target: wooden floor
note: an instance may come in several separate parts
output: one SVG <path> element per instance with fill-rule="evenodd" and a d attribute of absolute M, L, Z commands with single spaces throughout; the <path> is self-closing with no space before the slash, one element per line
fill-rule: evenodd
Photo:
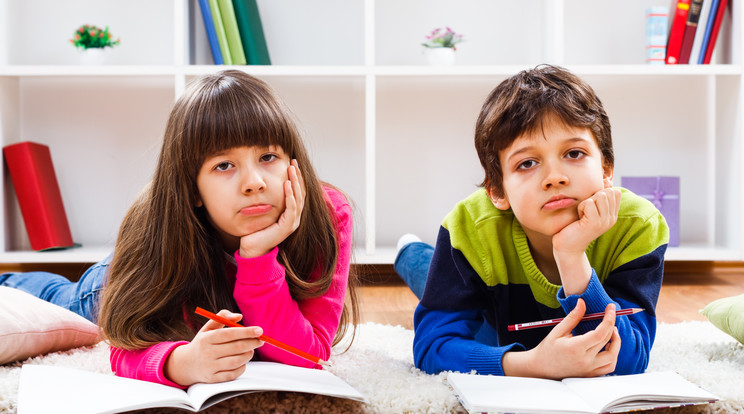
<path fill-rule="evenodd" d="M 657 309 L 658 322 L 673 323 L 691 320 L 706 320 L 698 311 L 713 300 L 734 295 L 744 294 L 744 263 L 728 264 L 715 264 L 676 262 L 667 265 Z M 400 325 L 409 329 L 413 328 L 413 312 L 418 302 L 415 296 L 394 274 L 386 275 L 378 269 L 378 274 L 383 276 L 382 283 L 368 283 L 360 288 L 361 322 L 374 322 L 383 324 Z"/>

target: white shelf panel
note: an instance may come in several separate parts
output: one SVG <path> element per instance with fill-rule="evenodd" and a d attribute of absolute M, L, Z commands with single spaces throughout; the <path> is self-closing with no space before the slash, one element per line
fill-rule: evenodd
<path fill-rule="evenodd" d="M 669 247 L 665 255 L 665 261 L 738 261 L 742 260 L 741 252 L 733 249 L 729 249 L 718 247 L 694 246 L 684 246 L 680 247 Z M 366 254 L 365 249 L 361 248 L 355 249 L 353 260 L 354 264 L 393 264 L 394 262 L 397 250 L 395 247 L 377 247 L 374 254 L 370 255 Z"/>
<path fill-rule="evenodd" d="M 33 251 L 12 251 L 0 253 L 0 262 L 5 263 L 94 263 L 103 259 L 113 251 L 113 246 L 95 246 L 87 247 L 86 246 L 74 248 L 39 252 Z"/>
<path fill-rule="evenodd" d="M 0 263 L 94 263 L 100 261 L 113 251 L 113 246 L 95 246 L 42 252 L 28 251 L 13 251 L 0 254 Z M 671 261 L 736 261 L 741 260 L 741 253 L 735 250 L 702 246 L 698 247 L 670 247 L 666 253 L 666 260 Z M 355 248 L 352 260 L 354 264 L 393 264 L 397 251 L 395 247 L 376 247 L 374 255 L 367 255 L 365 248 Z"/>
<path fill-rule="evenodd" d="M 394 262 L 397 251 L 395 247 L 378 247 L 375 248 L 375 253 L 369 256 L 364 248 L 356 248 L 354 251 L 354 255 L 351 260 L 355 264 L 393 264 Z"/>
<path fill-rule="evenodd" d="M 89 66 L 59 65 L 11 65 L 0 67 L 0 76 L 6 77 L 105 76 L 174 76 L 179 75 L 198 76 L 222 70 L 233 69 L 242 70 L 254 75 L 269 76 L 363 76 L 367 75 L 384 76 L 510 76 L 520 71 L 534 67 L 536 65 L 505 65 L 491 66 L 485 65 L 467 66 L 463 65 L 441 66 L 410 65 L 404 66 L 363 66 L 359 65 L 341 66 L 247 65 L 234 66 L 224 65 L 186 65 L 182 66 L 168 65 L 111 65 Z M 734 76 L 741 75 L 743 68 L 739 65 L 577 65 L 573 66 L 567 65 L 568 69 L 579 75 L 635 75 Z"/>
<path fill-rule="evenodd" d="M 664 75 L 700 75 L 740 75 L 742 70 L 741 65 L 572 65 L 565 65 L 565 67 L 578 75 Z M 537 65 L 463 66 L 459 65 L 449 66 L 427 66 L 412 65 L 408 66 L 380 66 L 370 67 L 371 74 L 382 76 L 487 76 L 491 75 L 502 76 L 510 76 L 520 71 L 532 68 Z"/>
<path fill-rule="evenodd" d="M 177 72 L 177 67 L 171 65 L 157 66 L 113 65 L 85 66 L 63 65 L 49 65 L 39 66 L 31 65 L 27 66 L 19 65 L 12 65 L 10 66 L 0 66 L 0 76 L 7 77 L 29 77 L 90 76 L 174 76 Z"/>
<path fill-rule="evenodd" d="M 696 246 L 669 247 L 665 255 L 665 260 L 670 261 L 742 261 L 741 251 L 719 247 L 701 246 Z"/>
<path fill-rule="evenodd" d="M 101 260 L 113 251 L 113 247 L 82 247 L 78 248 L 43 252 L 25 251 L 7 252 L 0 254 L 0 262 L 5 263 L 93 263 Z M 671 261 L 734 261 L 741 260 L 740 252 L 731 249 L 696 247 L 672 247 L 667 250 L 666 260 Z M 365 248 L 356 248 L 352 259 L 354 264 L 393 264 L 396 253 L 396 247 L 376 247 L 374 255 L 367 255 Z"/>
<path fill-rule="evenodd" d="M 216 72 L 221 70 L 234 69 L 241 70 L 253 75 L 264 76 L 364 76 L 368 71 L 365 66 L 306 66 L 284 65 L 244 65 L 236 66 L 222 65 L 218 66 L 210 65 L 191 65 L 178 68 L 179 73 L 190 76 L 197 76 Z"/>

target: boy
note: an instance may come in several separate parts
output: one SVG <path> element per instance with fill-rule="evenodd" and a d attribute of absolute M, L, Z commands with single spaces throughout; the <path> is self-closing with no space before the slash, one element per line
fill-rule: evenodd
<path fill-rule="evenodd" d="M 559 67 L 542 65 L 505 80 L 493 90 L 483 106 L 475 129 L 475 145 L 485 173 L 482 188 L 456 205 L 443 221 L 430 265 L 423 295 L 414 316 L 414 358 L 416 366 L 430 374 L 446 370 L 555 379 L 644 372 L 656 329 L 655 308 L 662 281 L 664 255 L 668 241 L 668 229 L 663 217 L 650 202 L 626 190 L 612 187 L 614 160 L 609 120 L 593 89 L 574 75 Z M 412 287 L 426 274 L 427 263 L 415 271 L 426 245 L 414 242 L 400 249 L 395 268 Z M 562 317 L 566 319 L 554 327 L 509 331 L 508 325 Z M 602 322 L 579 322 L 583 314 L 605 312 Z M 646 311 L 627 316 L 615 316 L 616 308 L 642 308 Z"/>

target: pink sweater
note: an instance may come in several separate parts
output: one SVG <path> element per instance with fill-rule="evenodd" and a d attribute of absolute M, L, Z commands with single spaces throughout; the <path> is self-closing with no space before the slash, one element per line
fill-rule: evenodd
<path fill-rule="evenodd" d="M 297 301 L 291 298 L 285 276 L 285 268 L 277 262 L 278 246 L 264 256 L 253 258 L 242 258 L 236 251 L 235 258 L 237 267 L 234 297 L 243 315 L 242 323 L 247 326 L 261 326 L 266 335 L 326 360 L 330 357 L 331 345 L 338 328 L 346 294 L 351 252 L 352 232 L 352 215 L 350 207 L 342 194 L 328 187 L 324 187 L 327 196 L 335 210 L 338 226 L 339 255 L 331 286 L 323 296 Z M 111 368 L 116 375 L 181 387 L 164 376 L 165 360 L 176 347 L 188 342 L 163 342 L 141 350 L 129 351 L 112 347 L 110 356 Z M 265 343 L 255 351 L 261 360 L 274 361 L 298 366 L 313 367 L 312 363 Z"/>

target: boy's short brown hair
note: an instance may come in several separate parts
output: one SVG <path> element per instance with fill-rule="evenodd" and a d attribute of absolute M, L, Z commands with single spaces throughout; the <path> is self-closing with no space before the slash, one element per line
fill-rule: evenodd
<path fill-rule="evenodd" d="M 546 116 L 555 115 L 569 126 L 590 129 L 603 155 L 603 166 L 608 167 L 614 166 L 614 158 L 610 122 L 601 102 L 590 86 L 575 75 L 560 67 L 549 65 L 540 65 L 532 69 L 525 70 L 501 82 L 489 95 L 482 108 L 475 127 L 475 146 L 481 163 L 485 171 L 485 177 L 481 185 L 489 190 L 494 196 L 503 196 L 503 177 L 499 154 L 520 136 L 540 129 Z"/>

